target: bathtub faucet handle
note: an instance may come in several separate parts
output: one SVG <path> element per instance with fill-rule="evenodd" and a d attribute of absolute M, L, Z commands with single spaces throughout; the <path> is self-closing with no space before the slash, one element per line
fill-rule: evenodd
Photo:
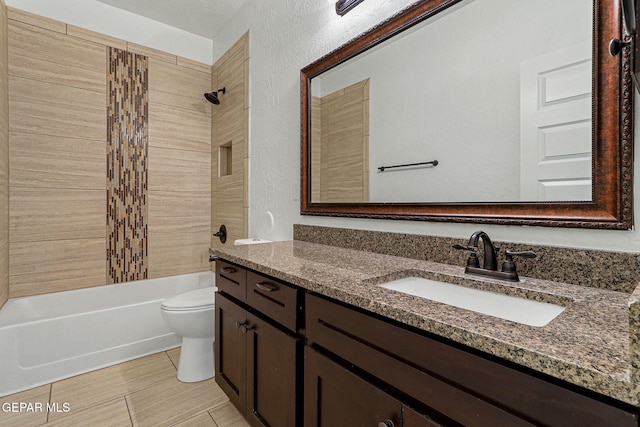
<path fill-rule="evenodd" d="M 221 225 L 218 232 L 214 233 L 213 234 L 214 237 L 218 237 L 220 240 L 220 242 L 224 244 L 226 242 L 227 238 L 227 232 L 225 224 Z"/>

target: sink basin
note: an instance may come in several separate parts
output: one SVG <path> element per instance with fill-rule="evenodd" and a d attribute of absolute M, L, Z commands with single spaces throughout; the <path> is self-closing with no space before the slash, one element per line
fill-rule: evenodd
<path fill-rule="evenodd" d="M 461 308 L 527 325 L 539 327 L 545 326 L 560 314 L 566 308 L 559 305 L 541 302 L 494 292 L 470 288 L 458 285 L 428 279 L 420 277 L 409 277 L 388 282 L 379 286 L 389 289 Z"/>

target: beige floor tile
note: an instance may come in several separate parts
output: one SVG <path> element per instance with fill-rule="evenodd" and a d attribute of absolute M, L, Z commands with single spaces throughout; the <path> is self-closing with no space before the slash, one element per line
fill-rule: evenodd
<path fill-rule="evenodd" d="M 166 351 L 166 353 L 177 370 L 178 367 L 180 355 L 180 347 L 179 347 Z"/>
<path fill-rule="evenodd" d="M 203 413 L 196 416 L 174 425 L 173 427 L 218 427 L 211 417 L 207 411 Z"/>
<path fill-rule="evenodd" d="M 73 410 L 77 411 L 109 401 L 146 388 L 164 380 L 175 378 L 176 370 L 164 351 L 148 356 L 123 363 L 53 383 L 51 397 L 52 402 L 68 403 Z M 49 420 L 55 419 L 66 414 L 50 413 Z"/>
<path fill-rule="evenodd" d="M 169 426 L 220 405 L 229 400 L 213 379 L 194 383 L 182 383 L 174 377 L 164 380 L 140 391 L 127 396 L 127 402 L 134 426 Z"/>
<path fill-rule="evenodd" d="M 71 407 L 69 413 L 65 416 L 45 425 L 47 426 L 58 427 L 83 427 L 87 426 L 96 427 L 124 427 L 132 425 L 125 399 L 123 397 L 118 399 L 95 406 L 89 408 L 81 411 L 75 411 Z"/>
<path fill-rule="evenodd" d="M 39 426 L 47 421 L 47 417 L 46 406 L 49 401 L 51 385 L 50 384 L 38 387 L 23 392 L 17 393 L 0 398 L 0 426 L 7 427 L 19 426 L 20 427 Z M 26 407 L 21 411 L 19 407 L 11 406 L 16 403 L 21 404 L 32 405 Z"/>
<path fill-rule="evenodd" d="M 217 426 L 220 427 L 249 427 L 248 423 L 243 417 L 240 413 L 229 401 L 209 411 Z"/>

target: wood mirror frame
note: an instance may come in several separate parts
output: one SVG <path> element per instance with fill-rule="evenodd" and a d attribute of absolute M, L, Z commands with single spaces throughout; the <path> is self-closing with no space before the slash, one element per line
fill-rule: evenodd
<path fill-rule="evenodd" d="M 630 229 L 633 223 L 633 87 L 631 76 L 631 47 L 626 47 L 616 58 L 610 55 L 608 49 L 609 41 L 614 38 L 629 40 L 623 33 L 621 8 L 617 0 L 594 0 L 593 27 L 592 149 L 593 193 L 592 201 L 577 202 L 423 203 L 315 203 L 311 201 L 311 111 L 310 102 L 311 79 L 455 4 L 461 0 L 423 0 L 411 6 L 301 70 L 301 215 L 312 215 L 388 219 L 526 225 L 604 229 Z"/>

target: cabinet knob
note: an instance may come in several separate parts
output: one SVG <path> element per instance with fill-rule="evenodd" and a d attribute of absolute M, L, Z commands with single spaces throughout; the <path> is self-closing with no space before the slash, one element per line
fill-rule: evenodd
<path fill-rule="evenodd" d="M 378 423 L 378 427 L 393 427 L 395 426 L 394 422 L 390 419 L 385 420 L 387 421 L 382 421 Z"/>
<path fill-rule="evenodd" d="M 220 270 L 223 272 L 229 274 L 235 273 L 238 271 L 234 268 L 230 267 L 224 267 Z"/>
<path fill-rule="evenodd" d="M 247 321 L 242 322 L 236 321 L 236 328 L 241 330 L 242 333 L 245 334 L 249 331 L 253 329 L 253 327 L 251 326 L 247 326 Z"/>

